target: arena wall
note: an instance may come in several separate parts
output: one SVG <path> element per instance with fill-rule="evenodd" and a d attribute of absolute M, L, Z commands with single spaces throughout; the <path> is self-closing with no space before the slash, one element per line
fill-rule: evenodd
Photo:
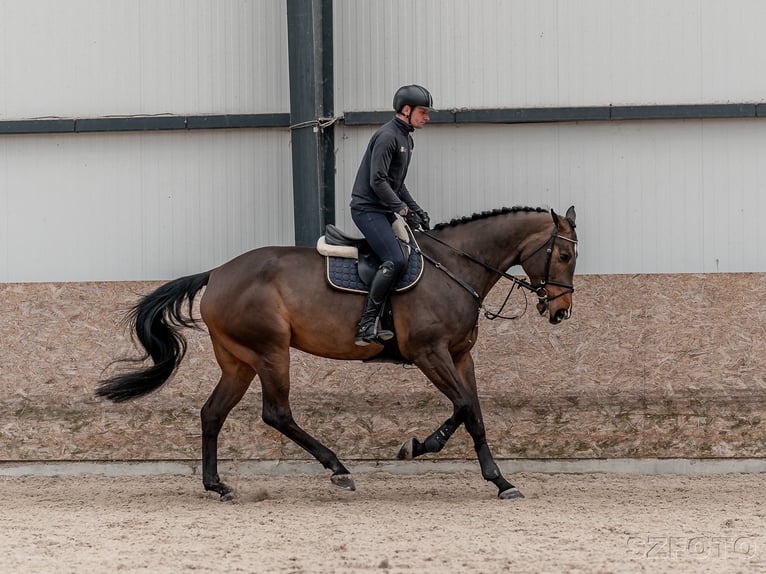
<path fill-rule="evenodd" d="M 480 338 L 473 352 L 490 446 L 499 458 L 710 457 L 760 457 L 766 455 L 764 383 L 760 359 L 766 351 L 762 300 L 766 293 L 766 274 L 588 275 L 577 277 L 574 316 L 561 326 L 551 326 L 534 312 L 533 304 L 518 321 L 480 320 Z M 119 323 L 127 306 L 159 283 L 133 282 L 0 284 L 2 302 L 0 386 L 8 391 L 0 395 L 0 461 L 198 460 L 200 456 L 199 411 L 219 376 L 205 332 L 186 331 L 190 351 L 175 379 L 152 396 L 119 406 L 93 397 L 94 385 L 112 359 L 133 352 L 132 342 Z M 292 399 L 297 420 L 346 460 L 394 458 L 401 442 L 412 435 L 423 438 L 450 414 L 449 404 L 417 369 L 393 365 L 331 361 L 293 352 Z M 222 432 L 220 457 L 237 460 L 302 460 L 308 455 L 260 420 L 260 391 L 257 381 L 231 414 Z M 474 456 L 469 436 L 462 428 L 436 459 L 470 459 Z M 502 284 L 490 294 L 489 307 L 498 306 L 505 294 Z M 523 298 L 515 299 L 515 310 L 523 309 Z"/>

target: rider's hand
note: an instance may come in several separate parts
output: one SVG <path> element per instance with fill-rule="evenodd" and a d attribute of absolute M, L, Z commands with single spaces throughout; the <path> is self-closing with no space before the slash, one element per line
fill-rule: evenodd
<path fill-rule="evenodd" d="M 410 209 L 404 217 L 405 221 L 410 228 L 414 230 L 422 228 L 422 222 L 420 216 L 415 212 Z"/>
<path fill-rule="evenodd" d="M 420 209 L 416 211 L 416 213 L 420 219 L 422 229 L 425 231 L 430 231 L 430 218 L 428 214 L 425 210 Z"/>

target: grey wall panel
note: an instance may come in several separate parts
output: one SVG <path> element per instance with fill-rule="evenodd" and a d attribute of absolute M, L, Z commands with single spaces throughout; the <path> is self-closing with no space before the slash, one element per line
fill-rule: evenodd
<path fill-rule="evenodd" d="M 92 134 L 33 136 L 11 136 L 0 139 L 0 221 L 0 282 L 164 279 L 209 269 L 249 249 L 268 244 L 293 244 L 292 202 L 288 131 L 260 129 L 114 134 Z"/>
<path fill-rule="evenodd" d="M 474 0 L 412 1 L 336 0 L 336 107 L 340 110 L 390 109 L 390 95 L 398 85 L 411 82 L 423 83 L 433 91 L 438 109 L 639 104 L 713 103 L 762 100 L 766 91 L 766 76 L 752 71 L 764 68 L 764 41 L 760 23 L 766 18 L 766 3 L 756 0 L 721 2 L 717 0 L 645 0 L 584 0 L 576 2 L 549 0 Z"/>
<path fill-rule="evenodd" d="M 578 233 L 582 243 L 578 271 L 584 273 L 766 272 L 766 252 L 760 247 L 766 240 L 766 228 L 758 223 L 765 207 L 761 183 L 766 175 L 761 159 L 766 153 L 766 123 L 743 120 L 686 120 L 671 121 L 600 122 L 501 126 L 488 125 L 458 126 L 432 125 L 415 133 L 416 149 L 407 184 L 435 222 L 498 207 L 517 205 L 546 206 L 563 212 L 573 203 L 578 211 Z M 341 139 L 345 144 L 338 151 L 337 210 L 339 224 L 354 228 L 348 214 L 348 198 L 359 160 L 373 129 L 344 127 Z"/>
<path fill-rule="evenodd" d="M 260 113 L 289 111 L 285 2 L 281 0 L 225 0 L 218 2 L 207 0 L 36 0 L 29 2 L 12 0 L 0 2 L 0 69 L 4 70 L 0 82 L 0 120 L 46 116 L 79 117 L 148 114 Z"/>

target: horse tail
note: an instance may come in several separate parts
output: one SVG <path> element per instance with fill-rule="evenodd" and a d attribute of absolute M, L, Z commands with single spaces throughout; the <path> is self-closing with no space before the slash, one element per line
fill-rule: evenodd
<path fill-rule="evenodd" d="M 139 358 L 130 358 L 120 359 L 115 363 L 141 363 L 151 358 L 152 364 L 112 376 L 99 381 L 95 394 L 116 402 L 123 402 L 146 395 L 158 389 L 170 379 L 184 358 L 187 348 L 187 341 L 181 333 L 181 328 L 198 328 L 197 320 L 192 317 L 192 309 L 194 300 L 199 291 L 208 283 L 210 271 L 180 278 L 163 285 L 150 294 L 143 297 L 130 311 L 125 319 L 133 336 L 144 350 L 144 354 Z"/>

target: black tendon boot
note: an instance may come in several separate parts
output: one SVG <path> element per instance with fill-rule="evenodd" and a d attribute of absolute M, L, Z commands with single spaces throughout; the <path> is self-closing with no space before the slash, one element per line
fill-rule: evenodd
<path fill-rule="evenodd" d="M 381 264 L 370 285 L 368 296 L 363 314 L 356 331 L 355 344 L 359 346 L 366 346 L 372 341 L 382 343 L 391 339 L 395 334 L 391 331 L 378 329 L 380 316 L 381 316 L 384 304 L 397 278 L 394 273 L 394 266 L 392 262 L 386 261 Z"/>

